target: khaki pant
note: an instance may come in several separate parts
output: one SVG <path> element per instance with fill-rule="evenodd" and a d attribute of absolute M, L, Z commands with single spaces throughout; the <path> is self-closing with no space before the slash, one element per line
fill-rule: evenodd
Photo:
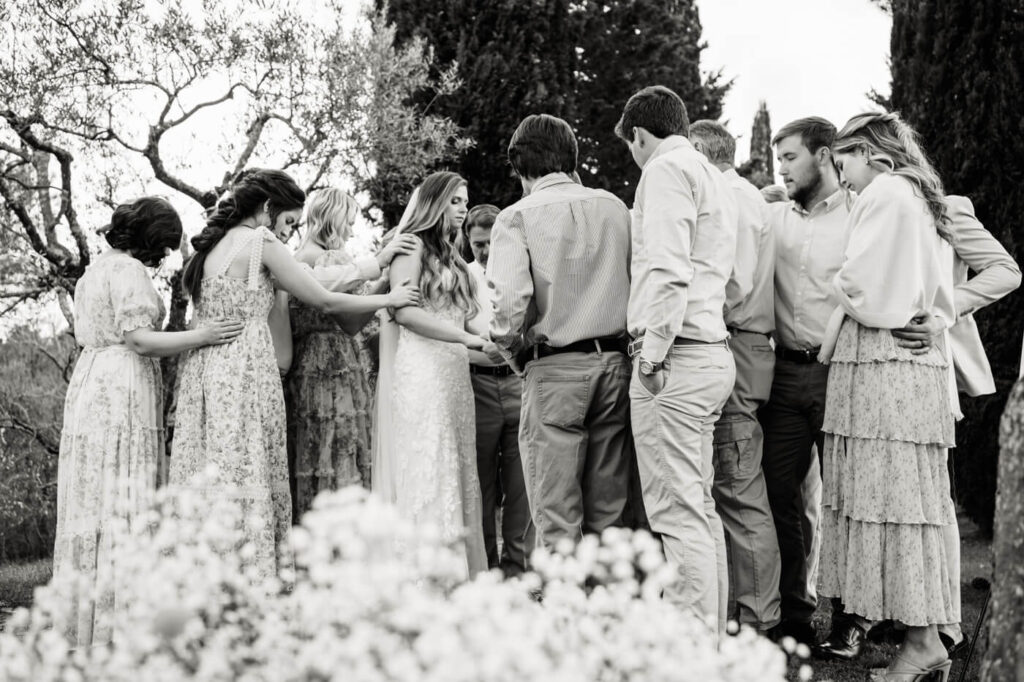
<path fill-rule="evenodd" d="M 522 380 L 517 376 L 500 377 L 471 373 L 475 399 L 476 422 L 477 466 L 482 495 L 483 529 L 489 569 L 499 567 L 508 575 L 521 573 L 527 569 L 528 549 L 532 549 L 532 526 L 518 441 L 521 408 Z M 501 519 L 502 550 L 499 557 L 497 542 L 497 511 L 500 506 L 502 512 Z"/>
<path fill-rule="evenodd" d="M 667 560 L 678 572 L 679 580 L 665 591 L 665 598 L 684 609 L 693 611 L 722 630 L 725 624 L 728 581 L 724 533 L 712 494 L 713 482 L 713 431 L 723 406 L 732 391 L 736 370 L 732 354 L 726 345 L 672 346 L 666 359 L 665 385 L 657 395 L 652 395 L 640 382 L 635 368 L 630 391 L 632 422 L 645 508 L 653 531 L 660 534 Z"/>
<path fill-rule="evenodd" d="M 736 608 L 728 615 L 763 632 L 780 622 L 780 598 L 779 585 L 781 569 L 779 548 L 762 469 L 763 432 L 757 419 L 757 412 L 770 395 L 775 359 L 768 336 L 737 330 L 729 341 L 736 365 L 736 379 L 733 391 L 723 409 L 714 431 L 714 496 L 724 528 L 729 560 L 729 583 Z"/>
<path fill-rule="evenodd" d="M 556 354 L 526 364 L 519 440 L 531 512 L 536 529 L 538 545 L 552 547 L 563 538 L 578 542 L 584 532 L 598 533 L 610 526 L 619 525 L 627 496 L 628 472 L 629 363 L 625 355 L 616 352 Z"/>

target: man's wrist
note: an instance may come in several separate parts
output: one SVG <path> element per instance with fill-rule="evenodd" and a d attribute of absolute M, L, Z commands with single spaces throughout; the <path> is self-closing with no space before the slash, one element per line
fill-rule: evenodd
<path fill-rule="evenodd" d="M 650 376 L 659 372 L 663 369 L 664 364 L 663 361 L 657 362 L 653 362 L 641 357 L 639 363 L 639 373 L 644 376 Z"/>

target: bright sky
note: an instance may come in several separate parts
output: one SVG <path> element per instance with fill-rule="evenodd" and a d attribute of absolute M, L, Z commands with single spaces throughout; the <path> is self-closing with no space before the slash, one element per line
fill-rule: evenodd
<path fill-rule="evenodd" d="M 702 53 L 702 70 L 723 69 L 724 78 L 736 78 L 724 102 L 723 121 L 732 133 L 741 137 L 737 145 L 737 162 L 748 159 L 751 125 L 760 101 L 767 101 L 773 132 L 791 120 L 810 115 L 822 115 L 840 128 L 850 116 L 876 107 L 866 96 L 873 89 L 887 95 L 891 89 L 888 62 L 891 18 L 868 0 L 697 0 L 707 49 Z"/>

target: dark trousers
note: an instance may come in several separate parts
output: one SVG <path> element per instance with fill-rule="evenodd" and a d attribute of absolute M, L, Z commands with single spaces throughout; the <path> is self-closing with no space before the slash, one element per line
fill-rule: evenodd
<path fill-rule="evenodd" d="M 478 477 L 481 485 L 484 539 L 489 568 L 500 567 L 508 576 L 526 571 L 528 556 L 533 547 L 533 532 L 518 441 L 522 391 L 522 380 L 514 375 L 505 377 L 471 374 L 475 398 Z M 502 548 L 499 556 L 497 541 L 497 511 L 501 509 L 501 526 Z"/>
<path fill-rule="evenodd" d="M 807 549 L 810 539 L 804 537 L 802 518 L 805 503 L 801 491 L 801 485 L 812 464 L 812 449 L 816 444 L 819 454 L 823 449 L 822 427 L 827 389 L 828 367 L 817 362 L 802 364 L 779 358 L 776 363 L 770 398 L 759 414 L 764 433 L 764 445 L 762 467 L 777 534 L 781 561 L 781 614 L 783 621 L 810 622 L 817 605 L 807 590 Z"/>
<path fill-rule="evenodd" d="M 620 525 L 627 496 L 629 477 L 629 395 L 630 367 L 627 357 L 620 352 L 606 351 L 601 353 L 567 353 L 553 355 L 529 362 L 526 367 L 519 440 L 531 510 L 539 543 L 551 548 L 563 538 L 578 542 L 584 533 L 598 533 L 610 526 Z"/>

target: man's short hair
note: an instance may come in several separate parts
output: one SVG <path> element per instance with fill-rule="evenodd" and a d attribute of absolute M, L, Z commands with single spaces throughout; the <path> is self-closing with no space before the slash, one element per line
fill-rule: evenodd
<path fill-rule="evenodd" d="M 633 128 L 642 127 L 654 136 L 661 139 L 674 135 L 688 136 L 689 122 L 685 104 L 677 94 L 667 87 L 657 85 L 644 88 L 630 97 L 625 106 L 621 117 L 615 127 L 615 134 L 627 142 L 633 142 Z"/>
<path fill-rule="evenodd" d="M 514 170 L 522 178 L 539 178 L 550 173 L 561 172 L 570 174 L 576 170 L 578 151 L 577 141 L 571 126 L 563 119 L 545 114 L 527 116 L 519 125 L 513 135 L 508 148 L 508 159 Z"/>
<path fill-rule="evenodd" d="M 803 145 L 813 154 L 823 147 L 832 148 L 837 132 L 836 126 L 824 118 L 815 116 L 798 119 L 783 126 L 773 138 L 771 144 L 776 146 L 781 139 L 799 134 Z"/>
<path fill-rule="evenodd" d="M 689 136 L 692 141 L 700 140 L 705 154 L 712 163 L 726 163 L 732 165 L 735 159 L 736 141 L 734 136 L 720 123 L 710 120 L 701 120 L 692 124 L 689 129 Z"/>
<path fill-rule="evenodd" d="M 470 209 L 466 217 L 464 224 L 464 228 L 467 234 L 475 227 L 486 229 L 491 229 L 500 210 L 497 206 L 490 204 L 479 204 Z"/>

